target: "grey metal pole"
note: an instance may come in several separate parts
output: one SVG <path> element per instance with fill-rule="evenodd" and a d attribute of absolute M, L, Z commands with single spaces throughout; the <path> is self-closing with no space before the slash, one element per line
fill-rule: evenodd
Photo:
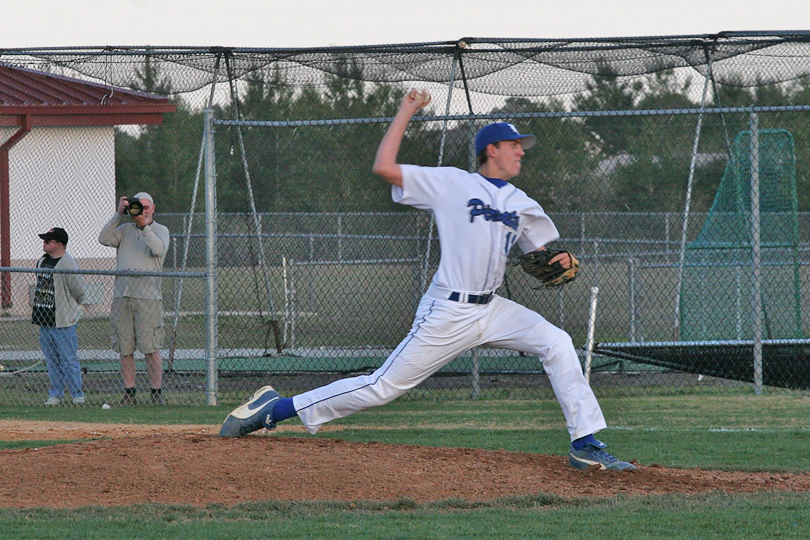
<path fill-rule="evenodd" d="M 701 132 L 702 128 L 704 113 L 708 92 L 709 82 L 712 78 L 712 62 L 713 56 L 709 56 L 707 70 L 701 102 L 700 112 L 697 120 L 690 162 L 685 200 L 681 239 L 677 280 L 675 291 L 676 296 L 675 300 L 675 309 L 674 326 L 676 334 L 676 339 L 680 339 L 680 323 L 681 319 L 680 308 L 681 292 L 683 280 L 683 276 L 691 202 Z"/>
<path fill-rule="evenodd" d="M 214 140 L 213 109 L 205 109 L 204 114 L 205 197 L 206 247 L 205 310 L 206 332 L 206 404 L 212 406 L 217 404 L 218 377 L 217 354 L 218 341 L 217 298 L 217 217 L 216 174 Z"/>
<path fill-rule="evenodd" d="M 259 251 L 259 264 L 262 270 L 263 281 L 268 304 L 268 308 L 271 314 L 271 318 L 275 319 L 275 309 L 273 300 L 267 261 L 265 253 L 264 240 L 262 231 L 261 220 L 257 212 L 250 174 L 246 155 L 246 151 L 242 134 L 241 125 L 237 123 L 236 128 L 237 138 L 239 145 L 243 170 L 245 176 L 246 186 L 251 213 Z"/>
<path fill-rule="evenodd" d="M 480 354 L 477 346 L 470 351 L 472 364 L 471 375 L 471 399 L 479 399 L 481 390 L 480 383 Z"/>
<path fill-rule="evenodd" d="M 342 216 L 341 214 L 337 214 L 337 258 L 338 262 L 341 262 L 343 258 L 343 246 L 342 241 L 343 237 Z"/>
<path fill-rule="evenodd" d="M 761 292 L 761 262 L 760 193 L 759 158 L 758 113 L 750 112 L 750 159 L 751 181 L 751 232 L 752 254 L 752 275 L 753 313 L 752 321 L 754 388 L 756 395 L 761 395 L 763 391 L 763 353 L 762 346 L 763 310 Z"/>
<path fill-rule="evenodd" d="M 597 287 L 591 287 L 590 296 L 589 309 L 588 328 L 585 349 L 586 355 L 584 373 L 586 379 L 590 384 L 590 379 L 593 355 L 593 350 L 595 342 L 595 328 L 597 312 L 597 308 L 599 288 Z"/>
<path fill-rule="evenodd" d="M 637 314 L 636 295 L 636 271 L 635 260 L 632 258 L 628 258 L 628 287 L 629 307 L 628 305 L 630 326 L 629 327 L 629 342 L 636 342 L 636 318 Z"/>

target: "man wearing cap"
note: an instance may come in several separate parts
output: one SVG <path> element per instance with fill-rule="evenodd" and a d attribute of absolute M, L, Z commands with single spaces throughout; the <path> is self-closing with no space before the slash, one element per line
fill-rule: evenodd
<path fill-rule="evenodd" d="M 134 354 L 137 348 L 145 355 L 147 372 L 151 393 L 150 399 L 152 404 L 163 404 L 162 383 L 163 370 L 160 350 L 163 338 L 163 313 L 161 280 L 159 276 L 116 275 L 111 316 L 113 349 L 120 354 L 121 370 L 125 393 L 121 401 L 121 405 L 133 405 L 137 403 L 136 390 L 136 370 Z M 141 191 L 134 196 L 142 206 L 140 213 L 129 211 L 131 198 L 121 197 L 116 213 L 104 226 L 99 235 L 99 242 L 103 245 L 116 248 L 116 267 L 117 271 L 161 272 L 170 241 L 169 231 L 166 227 L 154 221 L 155 206 L 152 196 Z"/>
<path fill-rule="evenodd" d="M 61 404 L 66 391 L 70 394 L 73 403 L 78 405 L 85 404 L 85 395 L 82 389 L 82 376 L 78 354 L 78 343 L 76 327 L 82 313 L 81 305 L 84 300 L 84 283 L 81 274 L 65 273 L 41 272 L 37 274 L 37 281 L 33 299 L 32 314 L 32 323 L 40 326 L 39 332 L 41 349 L 45 358 L 50 381 L 49 396 L 44 405 L 53 406 Z M 77 262 L 66 250 L 69 238 L 67 233 L 63 228 L 55 227 L 44 233 L 38 235 L 43 241 L 43 254 L 37 262 L 37 268 L 44 268 L 62 270 L 79 270 Z"/>
<path fill-rule="evenodd" d="M 251 399 L 230 413 L 220 431 L 221 436 L 239 436 L 264 427 L 272 430 L 278 422 L 297 415 L 310 433 L 316 433 L 322 424 L 370 407 L 386 404 L 415 387 L 456 357 L 482 344 L 532 354 L 540 359 L 564 413 L 571 441 L 569 464 L 583 470 L 591 466 L 618 471 L 636 469 L 633 464 L 619 460 L 603 450 L 607 446 L 594 438 L 594 433 L 606 427 L 602 412 L 584 374 L 570 336 L 530 309 L 495 293 L 502 283 L 509 252 L 516 243 L 523 252 L 540 250 L 560 236 L 555 226 L 536 201 L 507 181 L 520 173 L 523 153 L 536 142 L 535 136 L 521 134 L 513 124 L 498 122 L 483 127 L 475 140 L 479 172 L 472 173 L 453 167 L 424 167 L 398 164 L 397 157 L 404 133 L 413 115 L 429 102 L 429 94 L 413 90 L 406 95 L 378 148 L 372 171 L 391 184 L 394 202 L 433 212 L 441 246 L 441 259 L 431 284 L 420 303 L 410 332 L 381 366 L 370 375 L 346 379 L 285 399 L 269 385 L 258 390 Z M 554 257 L 564 268 L 572 266 L 568 253 Z"/>

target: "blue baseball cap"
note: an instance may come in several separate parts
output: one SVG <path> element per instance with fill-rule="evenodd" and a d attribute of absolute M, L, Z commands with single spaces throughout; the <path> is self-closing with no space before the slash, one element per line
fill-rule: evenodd
<path fill-rule="evenodd" d="M 484 150 L 489 144 L 493 144 L 507 140 L 520 140 L 521 145 L 524 150 L 532 147 L 536 141 L 536 136 L 528 134 L 520 134 L 516 127 L 512 123 L 499 122 L 487 125 L 478 132 L 475 142 L 475 150 L 477 154 Z"/>

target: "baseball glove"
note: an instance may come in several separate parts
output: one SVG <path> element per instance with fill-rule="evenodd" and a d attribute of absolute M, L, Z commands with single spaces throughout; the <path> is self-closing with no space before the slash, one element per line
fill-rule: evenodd
<path fill-rule="evenodd" d="M 571 253 L 563 250 L 554 250 L 546 249 L 544 250 L 534 251 L 521 255 L 518 259 L 517 264 L 519 264 L 524 272 L 541 281 L 543 287 L 551 288 L 561 286 L 569 282 L 574 280 L 579 269 L 579 262 Z M 571 268 L 564 268 L 559 261 L 549 262 L 555 257 L 562 253 L 567 253 L 571 260 Z"/>

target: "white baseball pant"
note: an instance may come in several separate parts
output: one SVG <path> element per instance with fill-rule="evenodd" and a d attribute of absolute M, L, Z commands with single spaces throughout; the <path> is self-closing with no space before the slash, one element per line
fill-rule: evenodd
<path fill-rule="evenodd" d="M 294 396 L 293 404 L 306 429 L 313 434 L 325 423 L 371 407 L 387 404 L 418 385 L 453 359 L 475 347 L 485 345 L 537 355 L 542 363 L 564 415 L 571 440 L 594 433 L 607 427 L 601 409 L 593 392 L 585 378 L 570 336 L 546 320 L 539 314 L 513 301 L 494 294 L 488 304 L 472 304 L 448 300 L 449 290 L 432 284 L 418 306 L 412 329 L 379 369 L 372 374 L 339 380 L 325 386 Z"/>

